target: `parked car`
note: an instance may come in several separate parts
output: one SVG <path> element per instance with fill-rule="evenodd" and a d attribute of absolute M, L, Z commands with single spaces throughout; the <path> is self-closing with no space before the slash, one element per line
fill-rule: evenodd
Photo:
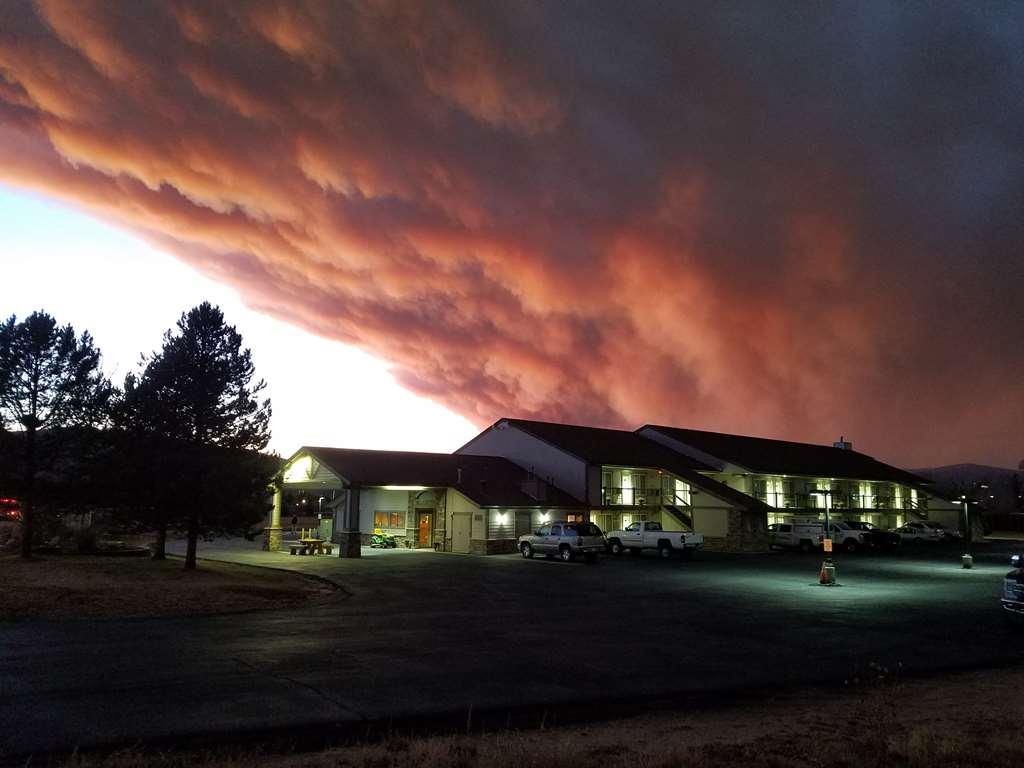
<path fill-rule="evenodd" d="M 934 521 L 922 520 L 921 524 L 939 533 L 940 540 L 950 542 L 962 539 L 962 535 L 959 529 L 948 528 L 941 523 Z"/>
<path fill-rule="evenodd" d="M 823 523 L 819 521 L 811 521 L 807 522 L 793 521 L 795 522 L 772 524 L 768 526 L 770 548 L 792 548 L 807 552 L 822 546 L 822 541 L 824 532 Z"/>
<path fill-rule="evenodd" d="M 667 558 L 675 554 L 686 556 L 703 546 L 704 538 L 702 534 L 684 531 L 666 531 L 660 522 L 648 521 L 638 521 L 630 524 L 621 530 L 609 532 L 607 538 L 609 551 L 617 556 L 626 550 L 637 553 L 647 550 L 656 550 L 660 557 Z"/>
<path fill-rule="evenodd" d="M 543 525 L 533 533 L 520 536 L 518 540 L 518 547 L 522 556 L 528 559 L 539 553 L 549 557 L 557 555 L 561 560 L 568 562 L 581 555 L 589 562 L 594 561 L 599 553 L 606 549 L 605 537 L 598 526 L 589 522 L 571 522 L 559 521 Z"/>
<path fill-rule="evenodd" d="M 915 544 L 928 543 L 936 543 L 942 540 L 943 534 L 938 530 L 925 524 L 923 521 L 915 521 L 904 524 L 894 530 L 901 537 L 901 543 L 911 543 Z"/>
<path fill-rule="evenodd" d="M 864 536 L 864 543 L 869 547 L 877 550 L 898 548 L 901 542 L 900 535 L 892 531 L 880 528 L 871 523 L 864 521 L 844 521 L 845 524 L 852 528 L 863 532 Z"/>
<path fill-rule="evenodd" d="M 1018 554 L 1011 557 L 1012 570 L 1006 574 L 1004 581 L 1004 590 L 1001 603 L 1005 616 L 1020 619 L 1024 618 L 1024 557 Z"/>

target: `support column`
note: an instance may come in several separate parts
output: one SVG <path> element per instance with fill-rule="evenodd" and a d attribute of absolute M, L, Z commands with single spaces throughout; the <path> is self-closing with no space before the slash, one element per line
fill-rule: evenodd
<path fill-rule="evenodd" d="M 339 535 L 339 557 L 353 557 L 357 558 L 361 556 L 361 533 L 359 528 L 360 522 L 360 491 L 358 487 L 350 487 L 347 491 L 345 522 L 344 528 Z"/>
<path fill-rule="evenodd" d="M 281 514 L 283 502 L 283 479 L 277 476 L 273 483 L 273 504 L 270 519 L 270 525 L 265 529 L 263 549 L 267 551 L 279 551 L 282 543 Z"/>

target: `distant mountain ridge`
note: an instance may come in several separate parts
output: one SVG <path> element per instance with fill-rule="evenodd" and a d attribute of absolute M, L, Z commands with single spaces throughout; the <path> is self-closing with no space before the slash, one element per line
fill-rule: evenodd
<path fill-rule="evenodd" d="M 938 493 L 945 496 L 958 496 L 962 493 L 969 495 L 985 495 L 991 497 L 986 500 L 985 508 L 992 511 L 1021 511 L 1019 494 L 1024 493 L 1024 472 L 1007 468 L 967 463 L 931 468 L 909 470 L 932 481 Z M 974 492 L 978 483 L 983 483 L 989 486 L 988 490 Z"/>

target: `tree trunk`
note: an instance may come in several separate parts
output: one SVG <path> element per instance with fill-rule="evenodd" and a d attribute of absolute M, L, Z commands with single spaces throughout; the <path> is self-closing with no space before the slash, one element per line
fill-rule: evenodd
<path fill-rule="evenodd" d="M 156 532 L 156 538 L 153 545 L 151 559 L 161 561 L 166 559 L 166 542 L 168 525 L 165 519 L 161 519 L 157 521 Z"/>
<path fill-rule="evenodd" d="M 21 502 L 22 528 L 22 537 L 20 555 L 22 559 L 32 559 L 32 541 L 34 533 L 34 483 L 36 471 L 35 460 L 35 447 L 36 431 L 34 426 L 29 426 L 25 432 L 25 463 L 24 486 Z"/>
<path fill-rule="evenodd" d="M 199 526 L 198 511 L 193 507 L 189 514 L 187 534 L 187 548 L 184 568 L 187 570 L 196 570 L 197 542 L 199 531 Z"/>

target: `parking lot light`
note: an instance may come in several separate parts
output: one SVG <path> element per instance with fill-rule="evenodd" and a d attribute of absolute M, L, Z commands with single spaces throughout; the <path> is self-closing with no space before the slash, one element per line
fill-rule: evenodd
<path fill-rule="evenodd" d="M 830 525 L 831 489 L 811 489 L 808 494 L 825 496 L 825 510 L 824 533 L 822 540 L 823 551 L 825 558 L 819 570 L 819 585 L 834 586 L 836 582 L 836 569 L 832 554 L 832 542 Z"/>

